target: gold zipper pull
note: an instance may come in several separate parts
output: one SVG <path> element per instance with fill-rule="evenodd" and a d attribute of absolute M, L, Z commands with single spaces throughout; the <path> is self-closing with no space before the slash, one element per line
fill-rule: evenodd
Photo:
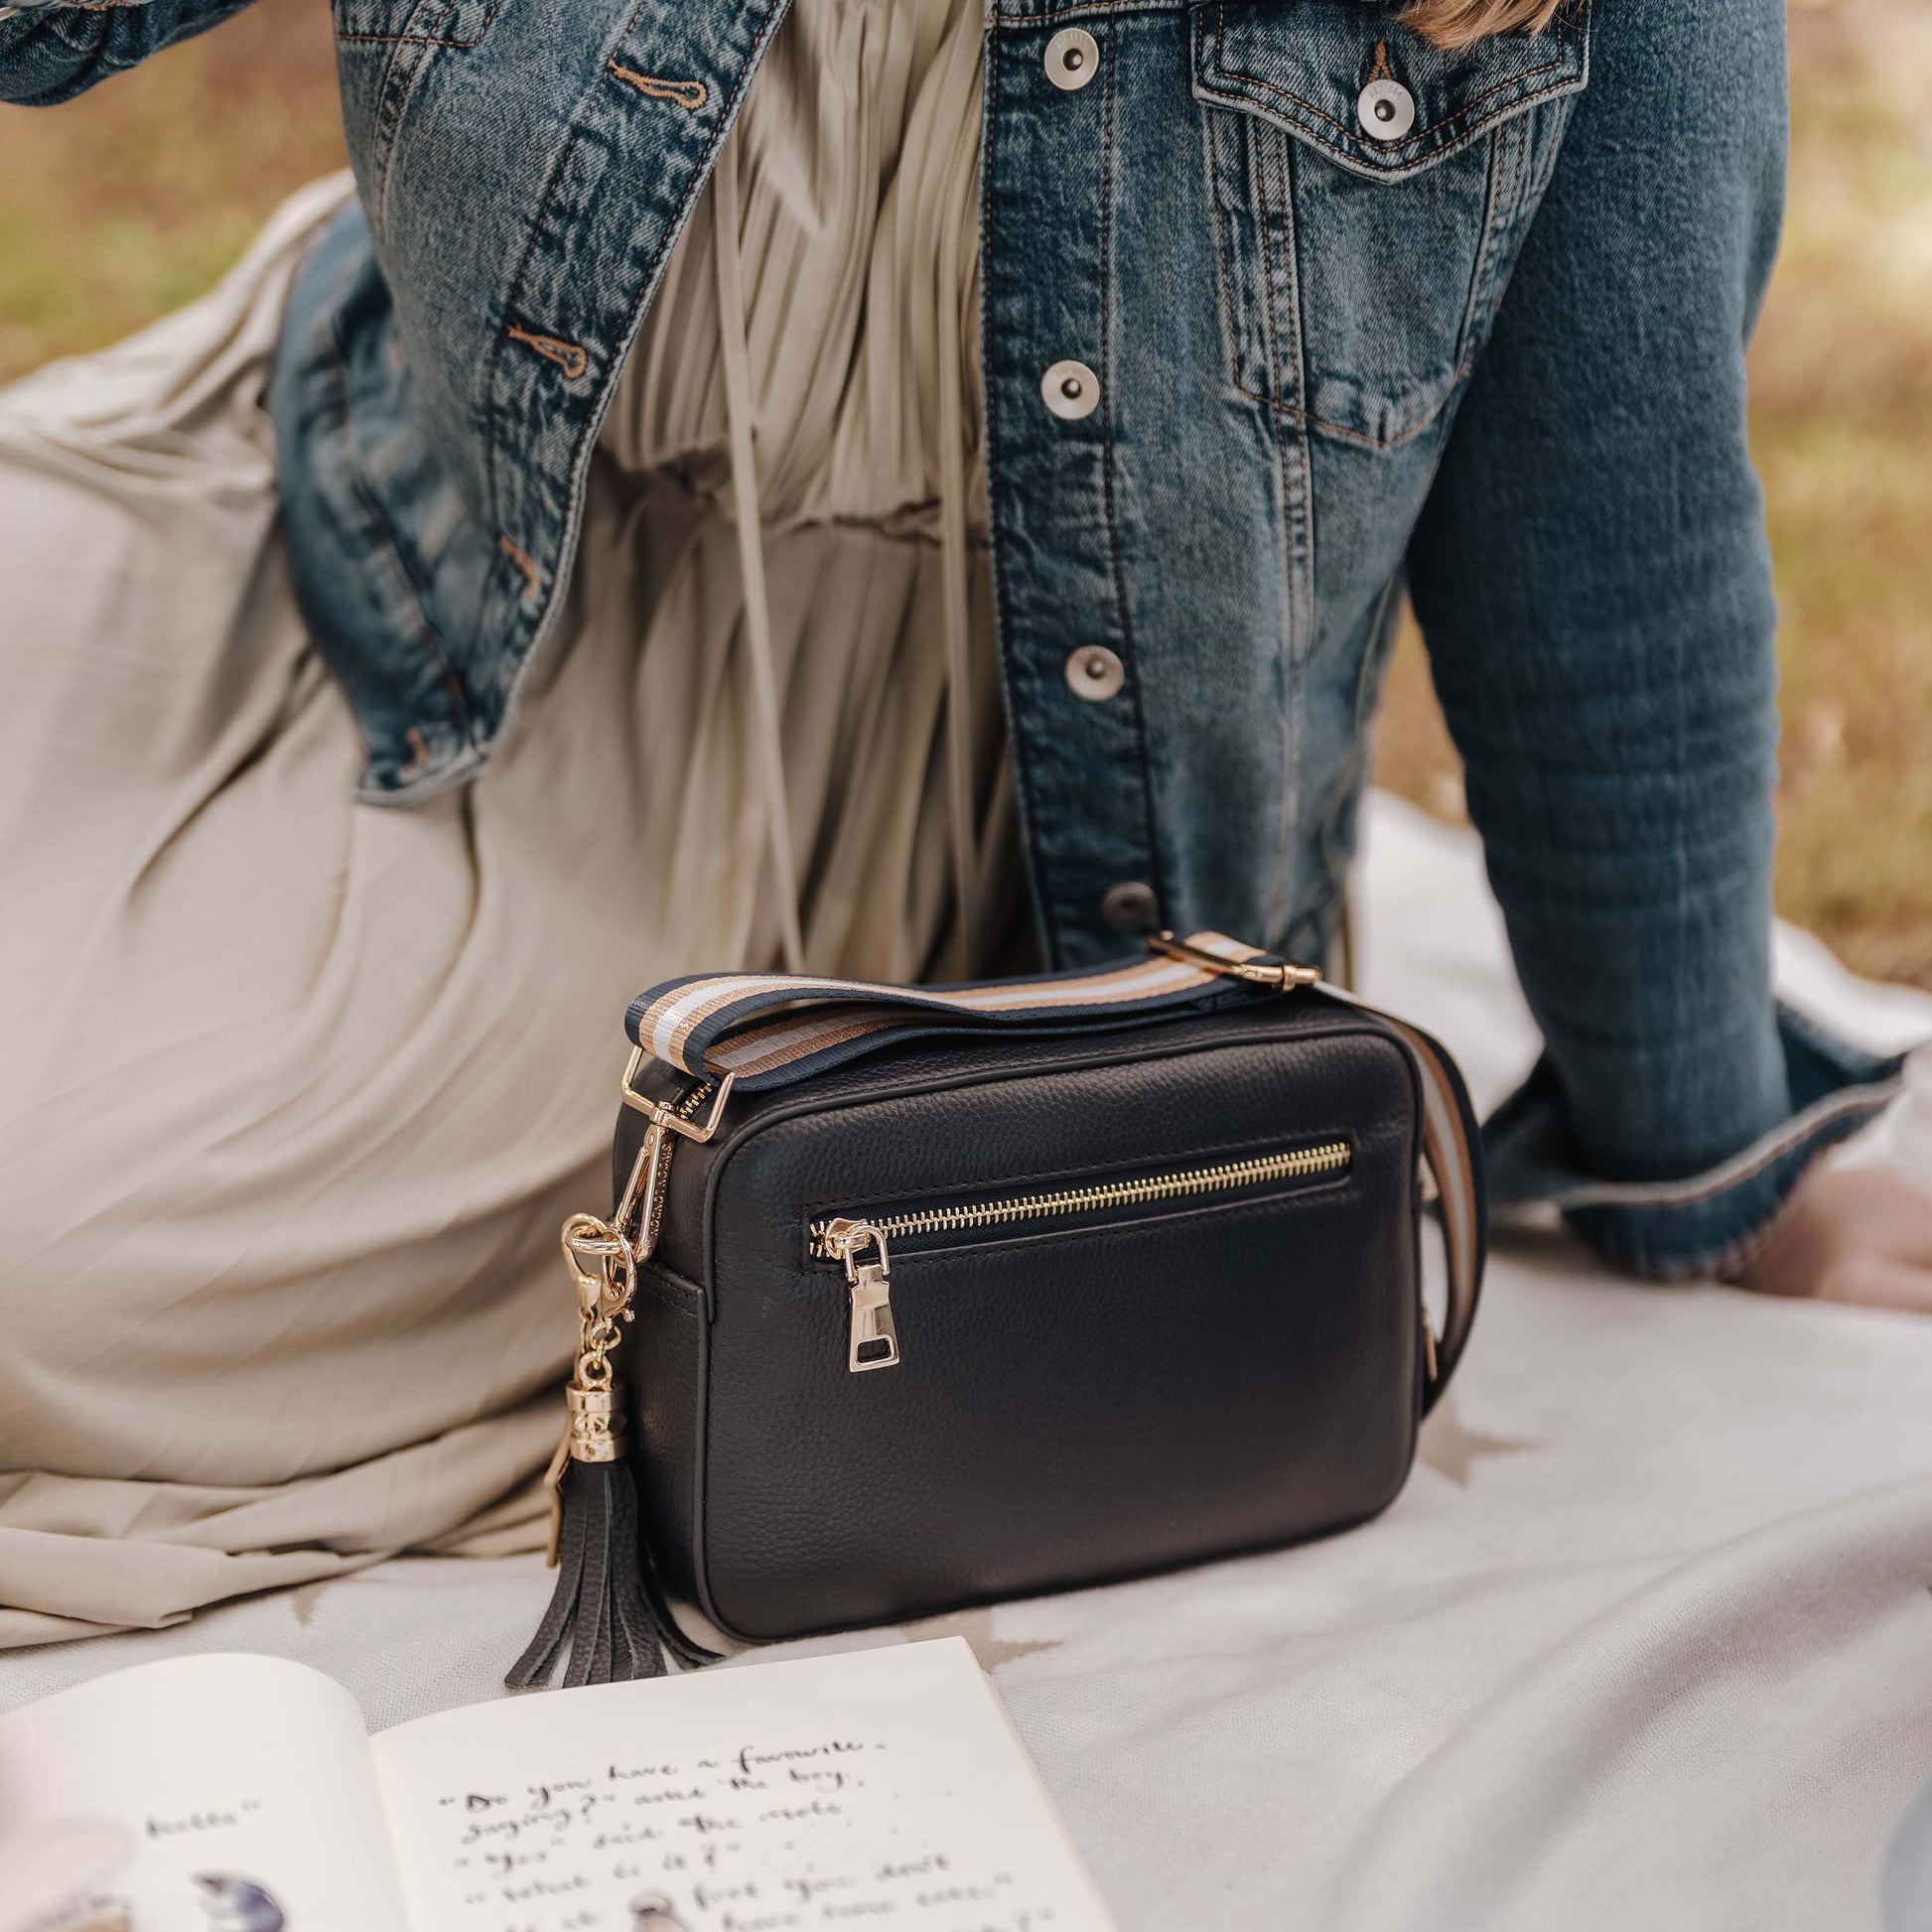
<path fill-rule="evenodd" d="M 871 1221 L 840 1218 L 828 1223 L 824 1238 L 826 1253 L 844 1263 L 850 1293 L 849 1371 L 853 1373 L 897 1365 L 900 1359 L 890 1296 L 890 1261 L 885 1233 Z M 863 1262 L 858 1258 L 868 1246 L 877 1246 L 877 1261 Z"/>

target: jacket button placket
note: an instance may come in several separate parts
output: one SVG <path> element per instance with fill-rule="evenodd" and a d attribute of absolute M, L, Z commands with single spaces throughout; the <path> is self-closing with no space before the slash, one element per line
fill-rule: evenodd
<path fill-rule="evenodd" d="M 1123 77 L 1112 22 L 1039 28 L 1026 0 L 1002 0 L 1029 24 L 995 25 L 988 44 L 983 267 L 987 290 L 984 355 L 992 462 L 989 484 L 1003 656 L 1035 880 L 1052 958 L 1068 965 L 1119 955 L 1123 934 L 1160 923 L 1132 647 L 1122 622 L 1111 478 L 1112 406 L 1106 380 L 1115 263 L 1108 198 L 1115 188 L 1111 151 Z"/>

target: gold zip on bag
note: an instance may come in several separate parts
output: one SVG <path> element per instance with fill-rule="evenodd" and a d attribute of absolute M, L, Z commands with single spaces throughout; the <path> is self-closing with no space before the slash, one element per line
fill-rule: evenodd
<path fill-rule="evenodd" d="M 837 1217 L 814 1222 L 809 1231 L 810 1252 L 818 1259 L 843 1262 L 851 1297 L 849 1368 L 852 1373 L 897 1365 L 900 1358 L 891 1302 L 890 1242 L 937 1234 L 957 1233 L 1241 1190 L 1287 1179 L 1346 1172 L 1352 1164 L 1351 1144 L 1338 1140 L 1315 1146 L 1170 1172 L 1132 1179 L 979 1200 L 954 1206 L 884 1215 Z M 877 1260 L 860 1259 L 876 1246 Z"/>

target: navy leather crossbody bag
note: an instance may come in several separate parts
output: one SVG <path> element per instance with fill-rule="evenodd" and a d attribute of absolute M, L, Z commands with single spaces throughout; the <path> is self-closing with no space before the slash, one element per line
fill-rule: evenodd
<path fill-rule="evenodd" d="M 611 1216 L 574 1215 L 563 1232 L 583 1324 L 557 1462 L 559 1589 L 509 1683 L 546 1680 L 568 1647 L 567 1683 L 642 1675 L 710 1656 L 677 1627 L 666 1598 L 684 1597 L 729 1638 L 758 1641 L 931 1614 L 990 1599 L 1087 1585 L 1311 1538 L 1371 1518 L 1407 1479 L 1420 1420 L 1447 1382 L 1471 1328 L 1484 1259 L 1484 1200 L 1475 1125 L 1461 1078 L 1445 1048 L 1421 1032 L 1257 949 L 1205 932 L 1106 969 L 949 988 L 899 988 L 775 974 L 701 976 L 655 987 L 631 1006 Z M 1442 1223 L 1449 1296 L 1440 1333 L 1424 1304 L 1421 1231 L 1431 1201 Z"/>

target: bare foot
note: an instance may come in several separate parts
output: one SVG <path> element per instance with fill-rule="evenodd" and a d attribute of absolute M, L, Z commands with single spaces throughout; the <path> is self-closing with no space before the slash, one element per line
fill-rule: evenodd
<path fill-rule="evenodd" d="M 1932 1198 L 1897 1172 L 1887 1169 L 1837 1169 L 1820 1162 L 1804 1178 L 1780 1227 L 1736 1277 L 1740 1285 L 1758 1292 L 1932 1313 Z"/>

